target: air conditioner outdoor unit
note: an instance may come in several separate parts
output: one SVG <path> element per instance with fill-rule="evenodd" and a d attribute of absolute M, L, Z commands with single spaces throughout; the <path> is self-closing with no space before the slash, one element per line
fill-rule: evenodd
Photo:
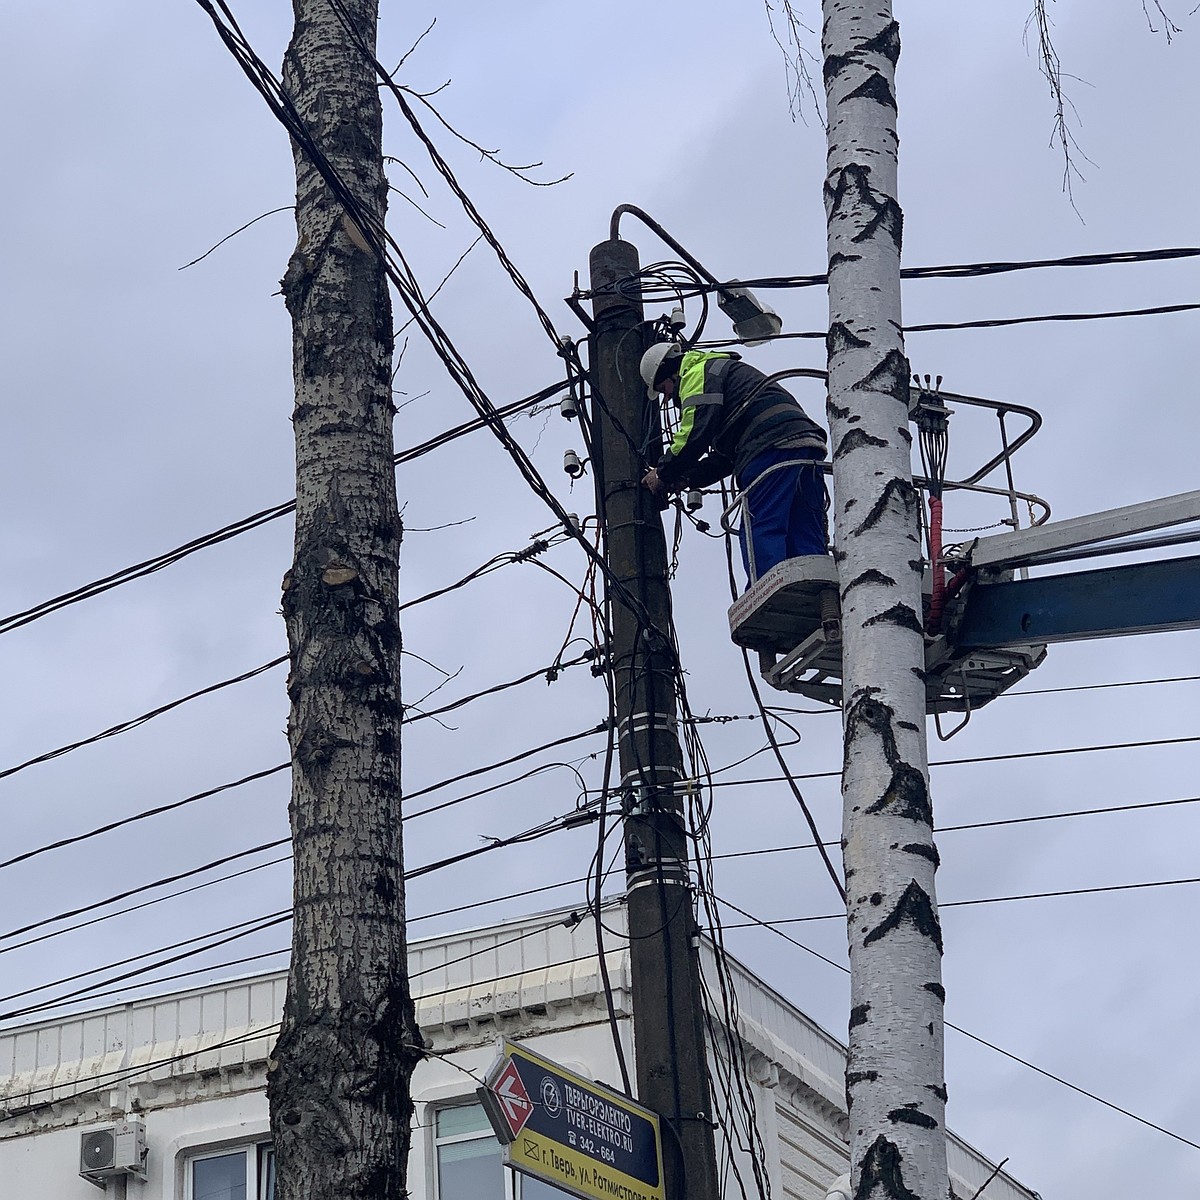
<path fill-rule="evenodd" d="M 122 1176 L 132 1176 L 144 1181 L 147 1150 L 145 1125 L 138 1121 L 124 1121 L 113 1124 L 94 1128 L 81 1133 L 79 1175 L 102 1189 L 106 1186 L 105 1180 Z"/>

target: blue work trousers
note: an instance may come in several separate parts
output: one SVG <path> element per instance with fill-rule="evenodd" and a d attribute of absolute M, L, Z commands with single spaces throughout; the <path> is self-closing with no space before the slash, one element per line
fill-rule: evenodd
<path fill-rule="evenodd" d="M 815 448 L 770 449 L 756 456 L 738 476 L 738 484 L 745 494 L 740 540 L 744 565 L 751 584 L 786 558 L 826 554 L 829 548 L 824 478 L 819 468 L 804 463 L 805 458 L 819 460 L 824 456 Z M 747 545 L 747 526 L 749 533 L 749 551 Z"/>

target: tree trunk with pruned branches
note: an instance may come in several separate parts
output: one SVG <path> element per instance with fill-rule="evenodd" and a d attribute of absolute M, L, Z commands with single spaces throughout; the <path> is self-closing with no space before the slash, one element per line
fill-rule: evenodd
<path fill-rule="evenodd" d="M 271 1058 L 268 1085 L 280 1200 L 401 1200 L 405 1195 L 411 1117 L 410 1076 L 420 1051 L 407 975 L 400 803 L 400 642 L 397 568 L 401 536 L 393 465 L 391 367 L 393 346 L 390 299 L 383 262 L 362 230 L 382 231 L 387 193 L 381 158 L 381 110 L 374 71 L 341 22 L 351 19 L 368 45 L 374 47 L 378 0 L 294 0 L 296 24 L 284 63 L 284 85 L 312 141 L 358 202 L 358 222 L 331 193 L 301 140 L 295 141 L 298 243 L 282 285 L 293 326 L 297 476 L 295 560 L 283 583 L 283 607 L 291 653 L 289 737 L 292 751 L 291 819 L 295 870 L 292 962 L 282 1032 Z"/>
<path fill-rule="evenodd" d="M 852 1176 L 855 1200 L 945 1200 L 949 1193 L 944 1120 L 942 943 L 934 887 L 936 865 L 927 762 L 921 581 L 924 567 L 918 525 L 919 497 L 912 482 L 907 403 L 909 372 L 902 336 L 900 288 L 902 213 L 896 198 L 897 138 L 894 74 L 901 43 L 889 0 L 824 0 L 823 56 L 828 118 L 828 151 L 825 187 L 829 254 L 828 407 L 833 455 L 836 545 L 843 620 L 844 821 L 843 838 L 852 991 L 847 1074 Z"/>

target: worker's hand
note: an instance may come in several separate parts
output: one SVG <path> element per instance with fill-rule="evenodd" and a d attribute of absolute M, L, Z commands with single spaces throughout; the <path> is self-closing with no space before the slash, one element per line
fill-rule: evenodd
<path fill-rule="evenodd" d="M 661 480 L 655 468 L 651 468 L 644 476 L 641 482 L 653 495 L 660 499 L 665 498 L 667 491 L 666 486 Z"/>

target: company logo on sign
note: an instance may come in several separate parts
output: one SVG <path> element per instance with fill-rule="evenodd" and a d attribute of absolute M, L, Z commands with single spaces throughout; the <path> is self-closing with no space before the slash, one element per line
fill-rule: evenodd
<path fill-rule="evenodd" d="M 541 1099 L 549 1116 L 556 1117 L 561 1109 L 561 1099 L 558 1087 L 554 1079 L 546 1074 L 541 1081 Z"/>

